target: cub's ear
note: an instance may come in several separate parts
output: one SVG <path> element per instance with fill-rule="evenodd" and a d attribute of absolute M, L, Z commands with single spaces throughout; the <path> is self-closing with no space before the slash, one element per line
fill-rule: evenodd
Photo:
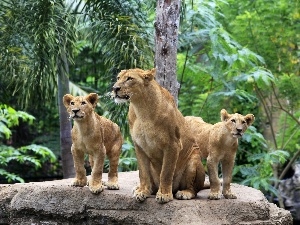
<path fill-rule="evenodd" d="M 98 95 L 95 93 L 90 93 L 90 94 L 86 96 L 86 100 L 90 102 L 93 106 L 93 108 L 95 108 L 98 102 Z"/>
<path fill-rule="evenodd" d="M 247 114 L 245 117 L 245 119 L 247 123 L 248 126 L 252 125 L 252 124 L 255 120 L 255 116 L 252 114 Z"/>
<path fill-rule="evenodd" d="M 71 94 L 67 94 L 63 96 L 63 103 L 66 108 L 68 108 L 70 104 L 70 103 L 74 97 L 74 96 L 71 95 Z"/>
<path fill-rule="evenodd" d="M 148 81 L 150 81 L 154 79 L 155 78 L 156 70 L 154 67 L 152 70 L 148 70 L 144 71 L 143 76 L 144 79 Z"/>
<path fill-rule="evenodd" d="M 221 119 L 222 123 L 223 122 L 227 121 L 230 116 L 230 114 L 228 114 L 228 112 L 224 109 L 222 109 L 220 113 Z"/>

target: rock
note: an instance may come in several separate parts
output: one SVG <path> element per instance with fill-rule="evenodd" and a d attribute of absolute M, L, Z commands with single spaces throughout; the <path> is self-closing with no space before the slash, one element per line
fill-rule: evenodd
<path fill-rule="evenodd" d="M 273 204 L 269 203 L 261 192 L 252 188 L 236 184 L 232 184 L 232 188 L 237 195 L 238 199 L 233 199 L 207 200 L 209 190 L 207 189 L 200 191 L 196 199 L 190 200 L 174 200 L 165 204 L 158 204 L 155 200 L 155 196 L 152 196 L 142 203 L 136 202 L 132 195 L 132 190 L 138 183 L 138 171 L 119 173 L 119 180 L 120 190 L 106 190 L 98 195 L 92 194 L 87 187 L 70 187 L 71 179 L 67 179 L 52 181 L 21 184 L 5 185 L 0 185 L 0 224 L 20 224 L 25 225 L 44 224 L 51 225 L 62 224 L 66 225 L 81 224 L 152 224 L 183 224 L 212 225 L 256 225 L 260 224 L 267 225 L 288 225 L 293 223 L 290 212 L 280 208 Z M 107 174 L 103 174 L 103 180 L 107 181 Z"/>

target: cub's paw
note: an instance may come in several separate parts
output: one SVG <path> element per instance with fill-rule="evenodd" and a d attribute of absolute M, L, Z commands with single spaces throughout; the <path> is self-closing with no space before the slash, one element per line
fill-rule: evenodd
<path fill-rule="evenodd" d="M 227 199 L 237 199 L 237 196 L 233 193 L 230 191 L 223 193 L 223 196 Z"/>
<path fill-rule="evenodd" d="M 156 201 L 161 204 L 166 203 L 172 200 L 173 200 L 173 195 L 172 193 L 166 194 L 162 194 L 161 192 L 157 192 L 156 197 Z"/>
<path fill-rule="evenodd" d="M 79 179 L 75 178 L 71 183 L 71 186 L 78 186 L 82 187 L 87 185 L 87 179 L 86 178 L 84 179 Z"/>
<path fill-rule="evenodd" d="M 213 200 L 219 200 L 221 197 L 219 193 L 218 192 L 214 193 L 215 192 L 210 192 L 209 197 L 208 195 L 208 199 Z"/>
<path fill-rule="evenodd" d="M 143 202 L 146 198 L 150 196 L 149 192 L 139 190 L 141 189 L 137 187 L 136 186 L 135 190 L 133 190 L 134 195 L 133 193 L 133 195 L 136 199 L 138 202 Z"/>
<path fill-rule="evenodd" d="M 91 179 L 88 181 L 88 185 L 90 190 L 93 194 L 98 194 L 103 191 L 105 186 L 103 185 L 102 181 L 98 182 L 99 181 L 95 181 Z"/>
<path fill-rule="evenodd" d="M 104 185 L 102 185 L 101 183 L 97 185 L 93 185 L 89 184 L 89 188 L 92 193 L 94 194 L 98 194 L 104 190 Z"/>
<path fill-rule="evenodd" d="M 112 190 L 119 190 L 119 186 L 118 183 L 113 183 L 107 182 L 109 183 L 105 183 L 105 186 L 107 186 L 107 189 Z"/>
<path fill-rule="evenodd" d="M 189 200 L 195 197 L 195 193 L 194 195 L 191 191 L 183 190 L 182 191 L 178 191 L 175 195 L 176 199 L 183 200 Z"/>

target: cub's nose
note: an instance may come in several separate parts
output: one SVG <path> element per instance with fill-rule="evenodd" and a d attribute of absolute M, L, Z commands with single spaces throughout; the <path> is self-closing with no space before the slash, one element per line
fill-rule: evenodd
<path fill-rule="evenodd" d="M 118 86 L 113 86 L 113 88 L 112 88 L 115 93 L 117 93 L 121 88 Z"/>
<path fill-rule="evenodd" d="M 78 109 L 74 109 L 71 111 L 75 113 L 73 114 L 75 114 L 81 110 Z"/>
<path fill-rule="evenodd" d="M 242 131 L 242 129 L 238 129 L 237 127 L 237 130 L 236 128 L 237 132 L 241 133 Z"/>

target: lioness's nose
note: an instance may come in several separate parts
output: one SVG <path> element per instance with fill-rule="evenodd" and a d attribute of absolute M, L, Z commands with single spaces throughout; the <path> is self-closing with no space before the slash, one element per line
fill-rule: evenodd
<path fill-rule="evenodd" d="M 79 110 L 80 109 L 73 109 L 72 111 L 76 114 Z"/>
<path fill-rule="evenodd" d="M 118 92 L 121 88 L 118 86 L 113 86 L 113 90 L 115 93 Z"/>

